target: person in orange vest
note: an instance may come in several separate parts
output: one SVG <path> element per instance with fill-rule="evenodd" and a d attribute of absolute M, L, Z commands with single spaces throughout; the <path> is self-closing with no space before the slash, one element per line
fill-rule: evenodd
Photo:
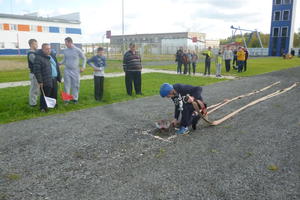
<path fill-rule="evenodd" d="M 245 58 L 245 52 L 242 47 L 239 47 L 238 49 L 237 56 L 238 72 L 242 72 L 244 66 Z"/>

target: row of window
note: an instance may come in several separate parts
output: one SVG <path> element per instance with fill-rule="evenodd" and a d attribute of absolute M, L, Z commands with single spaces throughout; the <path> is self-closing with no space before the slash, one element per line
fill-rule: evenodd
<path fill-rule="evenodd" d="M 17 42 L 13 42 L 11 43 L 12 45 L 11 46 L 15 48 L 19 48 L 19 46 Z M 0 49 L 3 48 L 5 48 L 5 43 L 4 42 L 0 42 Z"/>
<path fill-rule="evenodd" d="M 280 27 L 282 28 L 278 27 L 273 27 L 272 34 L 273 37 L 288 37 L 288 27 Z"/>
<path fill-rule="evenodd" d="M 276 5 L 287 4 L 291 4 L 291 0 L 274 0 L 274 4 Z"/>
<path fill-rule="evenodd" d="M 13 42 L 9 43 L 6 43 L 8 45 L 9 45 L 10 48 L 19 48 L 19 46 L 17 42 Z M 1 48 L 4 49 L 5 47 L 5 43 L 6 42 L 0 42 L 0 50 Z M 62 49 L 66 48 L 65 44 L 59 44 L 60 49 Z M 51 44 L 52 46 L 52 43 Z"/>
<path fill-rule="evenodd" d="M 288 10 L 278 11 L 280 10 L 275 10 L 274 13 L 273 17 L 273 21 L 282 21 L 280 20 L 284 21 L 288 21 L 290 18 L 290 11 Z"/>
<path fill-rule="evenodd" d="M 39 32 L 54 33 L 79 34 L 81 34 L 81 29 L 79 28 L 67 28 L 63 27 L 47 26 L 32 25 L 14 24 L 0 24 L 0 30 L 13 31 L 18 31 L 35 32 Z"/>

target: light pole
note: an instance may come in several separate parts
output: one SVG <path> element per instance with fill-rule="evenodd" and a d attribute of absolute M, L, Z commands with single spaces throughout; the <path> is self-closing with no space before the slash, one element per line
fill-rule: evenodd
<path fill-rule="evenodd" d="M 124 30 L 124 0 L 122 0 L 122 47 L 123 45 L 122 51 L 123 56 L 125 52 L 125 45 Z"/>

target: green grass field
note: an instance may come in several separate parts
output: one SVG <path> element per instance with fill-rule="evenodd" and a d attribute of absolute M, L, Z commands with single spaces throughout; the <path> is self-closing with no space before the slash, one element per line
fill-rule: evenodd
<path fill-rule="evenodd" d="M 155 73 L 151 73 L 142 75 L 142 88 L 143 96 L 130 96 L 126 95 L 124 77 L 108 78 L 105 79 L 104 97 L 103 102 L 98 102 L 94 100 L 93 90 L 94 92 L 93 80 L 89 80 L 81 81 L 80 96 L 79 103 L 76 105 L 70 104 L 65 106 L 60 99 L 58 100 L 59 108 L 50 110 L 48 113 L 40 113 L 38 107 L 32 108 L 28 106 L 28 96 L 29 86 L 0 89 L 0 124 L 43 116 L 48 115 L 78 110 L 98 106 L 130 100 L 147 96 L 158 95 L 159 88 L 162 83 L 168 82 L 173 84 L 177 82 L 194 85 L 206 85 L 225 80 L 220 79 L 197 77 L 174 75 Z"/>
<path fill-rule="evenodd" d="M 285 60 L 280 57 L 266 57 L 262 58 L 250 58 L 248 61 L 248 71 L 238 74 L 236 70 L 231 70 L 229 73 L 225 72 L 225 65 L 223 62 L 222 71 L 222 75 L 226 75 L 239 76 L 243 77 L 246 76 L 251 76 L 284 69 L 300 66 L 300 58 L 296 57 L 289 60 Z M 7 82 L 22 81 L 29 80 L 28 69 L 21 69 L 1 70 L 0 66 L 0 83 Z M 119 60 L 108 60 L 107 64 L 106 73 L 123 72 L 122 66 L 122 62 Z M 147 68 L 158 69 L 171 70 L 176 71 L 176 64 L 174 63 L 173 65 L 155 66 L 144 66 Z M 23 57 L 18 57 L 14 56 L 10 57 L 5 56 L 4 58 L 0 56 L 0 62 L 2 58 L 3 59 L 11 59 L 12 62 L 15 58 L 16 60 L 25 62 L 27 60 Z M 204 62 L 198 63 L 196 71 L 204 73 Z M 86 70 L 81 74 L 86 75 L 92 75 L 92 68 L 87 65 Z M 215 62 L 213 61 L 211 65 L 211 74 L 215 74 Z M 63 68 L 60 70 L 63 71 Z"/>
<path fill-rule="evenodd" d="M 26 69 L 22 69 L 2 70 L 2 72 L 0 67 L 0 69 L 0 83 L 9 82 L 24 81 L 29 80 L 29 69 L 25 68 Z M 121 61 L 113 60 L 109 60 L 107 63 L 108 66 L 105 71 L 108 73 L 121 72 L 123 71 L 123 69 Z M 82 75 L 92 75 L 93 73 L 93 68 L 88 65 L 86 65 L 86 68 Z M 61 72 L 63 72 L 63 67 L 61 67 Z"/>
<path fill-rule="evenodd" d="M 222 75 L 228 75 L 245 77 L 246 76 L 250 76 L 267 73 L 269 72 L 281 70 L 289 68 L 294 67 L 300 66 L 300 58 L 296 57 L 293 57 L 295 58 L 289 60 L 285 60 L 280 57 L 266 57 L 262 58 L 250 58 L 247 63 L 247 71 L 242 73 L 237 73 L 237 71 L 231 69 L 229 73 L 225 72 L 225 63 L 223 63 L 222 70 Z M 177 67 L 174 63 L 174 65 L 156 66 L 150 66 L 147 68 L 158 69 L 170 70 L 175 71 Z M 204 73 L 204 63 L 202 62 L 197 64 L 197 66 L 196 71 L 199 72 Z M 211 74 L 215 74 L 216 68 L 216 66 L 214 60 L 211 64 Z"/>

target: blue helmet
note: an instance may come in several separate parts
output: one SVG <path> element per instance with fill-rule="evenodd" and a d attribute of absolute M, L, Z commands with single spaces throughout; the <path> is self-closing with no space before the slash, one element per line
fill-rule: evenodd
<path fill-rule="evenodd" d="M 165 83 L 161 85 L 160 89 L 160 93 L 161 97 L 165 97 L 169 95 L 168 94 L 173 90 L 173 85 L 172 85 L 168 83 Z"/>

